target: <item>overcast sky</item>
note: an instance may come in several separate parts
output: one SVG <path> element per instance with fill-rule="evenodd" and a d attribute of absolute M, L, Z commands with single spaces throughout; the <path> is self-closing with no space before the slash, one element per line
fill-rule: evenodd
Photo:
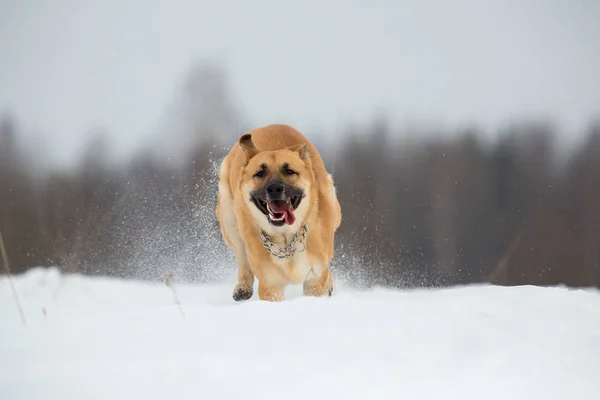
<path fill-rule="evenodd" d="M 91 128 L 103 127 L 116 137 L 124 152 L 136 144 L 144 134 L 157 129 L 193 61 L 205 58 L 221 60 L 228 67 L 234 96 L 250 126 L 279 122 L 289 123 L 303 130 L 318 126 L 332 130 L 338 116 L 366 122 L 374 111 L 383 110 L 397 121 L 418 118 L 432 118 L 449 123 L 473 121 L 491 126 L 514 116 L 551 116 L 567 127 L 578 127 L 600 109 L 600 0 L 392 0 L 388 1 L 316 0 L 291 1 L 115 0 L 0 0 L 0 110 L 11 110 L 27 130 L 42 133 L 53 139 L 52 151 L 65 159 L 75 151 Z"/>

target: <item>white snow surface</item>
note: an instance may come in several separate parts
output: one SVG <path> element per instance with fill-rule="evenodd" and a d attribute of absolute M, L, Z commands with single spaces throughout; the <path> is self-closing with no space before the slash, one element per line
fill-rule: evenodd
<path fill-rule="evenodd" d="M 245 303 L 235 303 L 231 297 L 234 281 L 207 285 L 177 284 L 176 277 L 170 288 L 161 283 L 60 274 L 57 269 L 34 269 L 13 278 L 28 324 L 22 325 L 6 276 L 0 278 L 0 398 L 5 399 L 269 399 L 528 399 L 600 399 L 600 291 L 563 288 L 472 286 L 441 289 L 397 290 L 378 288 L 360 291 L 340 286 L 332 298 L 306 298 L 296 286 L 287 291 L 288 300 L 281 303 L 261 302 L 255 296 Z M 183 308 L 183 316 L 171 290 L 175 289 Z"/>

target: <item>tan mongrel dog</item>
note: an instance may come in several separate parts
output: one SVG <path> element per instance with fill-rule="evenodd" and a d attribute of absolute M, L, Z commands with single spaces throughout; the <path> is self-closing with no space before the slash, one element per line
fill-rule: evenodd
<path fill-rule="evenodd" d="M 276 301 L 284 300 L 284 289 L 289 284 L 303 284 L 304 294 L 313 296 L 332 295 L 333 285 L 329 265 L 334 249 L 334 235 L 341 222 L 341 211 L 331 175 L 327 172 L 323 161 L 316 149 L 305 136 L 293 128 L 285 125 L 269 125 L 252 131 L 242 136 L 221 163 L 218 202 L 216 213 L 224 240 L 234 253 L 238 268 L 238 281 L 233 294 L 235 301 L 247 300 L 252 297 L 255 275 L 258 280 L 258 295 L 261 300 Z M 291 244 L 296 251 L 281 251 Z"/>

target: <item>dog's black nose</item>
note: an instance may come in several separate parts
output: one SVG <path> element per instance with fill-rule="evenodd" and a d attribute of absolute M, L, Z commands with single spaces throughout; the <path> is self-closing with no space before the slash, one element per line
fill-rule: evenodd
<path fill-rule="evenodd" d="M 285 188 L 282 182 L 276 181 L 269 183 L 265 188 L 267 194 L 270 198 L 277 199 L 281 198 L 284 192 Z"/>

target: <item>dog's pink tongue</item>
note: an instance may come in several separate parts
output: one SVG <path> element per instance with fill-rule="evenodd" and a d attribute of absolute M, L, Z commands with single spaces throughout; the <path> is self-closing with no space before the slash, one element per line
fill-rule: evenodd
<path fill-rule="evenodd" d="M 275 213 L 280 213 L 284 214 L 284 219 L 288 225 L 292 225 L 295 221 L 295 216 L 290 206 L 289 202 L 281 200 L 277 200 L 269 202 L 270 209 Z"/>

